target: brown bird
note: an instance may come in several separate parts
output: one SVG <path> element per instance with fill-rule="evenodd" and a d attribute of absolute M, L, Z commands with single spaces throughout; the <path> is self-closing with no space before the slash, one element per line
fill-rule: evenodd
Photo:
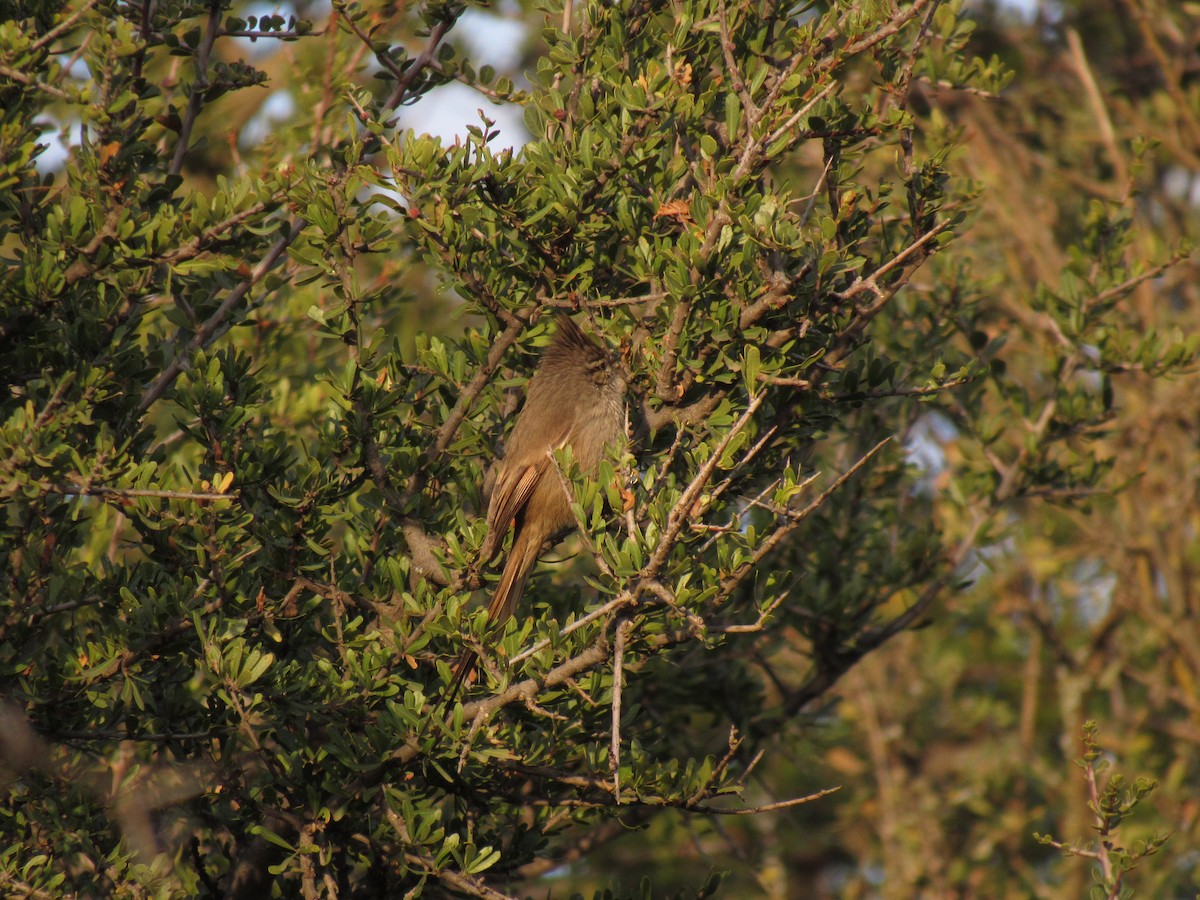
<path fill-rule="evenodd" d="M 569 446 L 581 471 L 593 475 L 608 449 L 625 441 L 624 409 L 626 379 L 617 359 L 581 331 L 572 319 L 562 316 L 557 323 L 556 332 L 527 388 L 525 402 L 508 440 L 505 455 L 499 463 L 487 515 L 488 531 L 479 555 L 482 563 L 489 563 L 501 549 L 510 527 L 516 531 L 488 610 L 490 629 L 512 616 L 529 575 L 545 542 L 576 525 L 569 497 L 555 468 L 552 452 Z M 460 656 L 444 700 L 450 706 L 462 682 L 473 672 L 477 654 L 468 648 Z"/>

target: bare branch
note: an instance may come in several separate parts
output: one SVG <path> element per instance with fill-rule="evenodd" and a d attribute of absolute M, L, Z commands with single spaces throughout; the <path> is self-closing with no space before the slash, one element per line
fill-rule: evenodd
<path fill-rule="evenodd" d="M 630 619 L 622 619 L 617 625 L 613 653 L 613 679 L 611 713 L 610 767 L 613 787 L 612 792 L 617 804 L 621 805 L 620 774 L 620 728 L 624 657 L 627 637 L 634 624 Z"/>
<path fill-rule="evenodd" d="M 44 488 L 49 493 L 73 496 L 97 496 L 127 498 L 156 498 L 182 500 L 201 502 L 236 499 L 240 494 L 237 490 L 226 492 L 194 492 L 190 491 L 120 488 L 101 485 L 49 485 Z"/>

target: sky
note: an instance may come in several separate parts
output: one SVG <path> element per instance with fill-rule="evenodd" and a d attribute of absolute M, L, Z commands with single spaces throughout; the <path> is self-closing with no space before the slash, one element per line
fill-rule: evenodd
<path fill-rule="evenodd" d="M 414 105 L 403 110 L 400 127 L 441 137 L 444 143 L 453 143 L 456 136 L 466 136 L 466 125 L 479 125 L 478 109 L 495 122 L 500 135 L 493 146 L 498 150 L 507 147 L 519 147 L 529 139 L 520 108 L 514 105 L 496 105 L 464 84 L 450 83 L 431 92 Z M 478 71 L 483 64 L 491 65 L 500 73 L 513 73 L 519 64 L 527 26 L 516 18 L 516 11 L 506 14 L 506 3 L 497 3 L 497 13 L 474 8 L 467 10 L 457 23 L 454 32 L 465 45 L 466 55 Z"/>

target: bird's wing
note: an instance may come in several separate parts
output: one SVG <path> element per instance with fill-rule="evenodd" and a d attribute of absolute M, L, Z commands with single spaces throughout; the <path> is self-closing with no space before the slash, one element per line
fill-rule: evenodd
<path fill-rule="evenodd" d="M 482 556 L 488 562 L 502 546 L 505 534 L 526 505 L 553 462 L 548 451 L 526 463 L 510 467 L 506 465 L 499 475 L 489 505 L 487 517 L 488 533 L 484 544 Z M 570 442 L 571 430 L 569 426 L 564 429 L 548 450 L 560 450 Z"/>
<path fill-rule="evenodd" d="M 512 471 L 506 471 L 497 485 L 489 508 L 488 521 L 490 532 L 502 536 L 512 524 L 514 519 L 525 506 L 541 478 L 548 464 L 548 460 L 543 459 L 533 463 L 521 466 Z"/>

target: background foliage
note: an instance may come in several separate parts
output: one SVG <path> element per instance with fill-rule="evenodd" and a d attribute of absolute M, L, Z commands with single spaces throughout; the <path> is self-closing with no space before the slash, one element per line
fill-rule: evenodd
<path fill-rule="evenodd" d="M 1146 0 L 1052 7 L 1029 20 L 1001 7 L 938 2 L 781 4 L 726 0 L 534 6 L 298 4 L 282 12 L 224 1 L 8 3 L 0 29 L 0 532 L 0 772 L 0 882 L 19 896 L 329 896 L 707 893 L 778 896 L 1072 896 L 1195 892 L 1200 634 L 1191 574 L 1197 552 L 1196 275 L 1186 240 L 1194 233 L 1200 117 L 1195 10 Z M 580 533 L 549 554 L 515 618 L 485 651 L 480 682 L 445 715 L 436 700 L 460 649 L 485 637 L 477 596 L 495 576 L 477 565 L 486 472 L 556 313 L 569 313 L 620 353 L 632 376 L 629 450 L 589 483 L 558 462 L 576 497 Z M 455 84 L 476 90 L 485 114 L 454 144 L 404 130 L 407 119 Z M 503 72 L 472 58 L 472 35 L 501 25 L 528 21 L 525 49 Z M 520 110 L 530 141 L 504 150 L 487 109 Z"/>

